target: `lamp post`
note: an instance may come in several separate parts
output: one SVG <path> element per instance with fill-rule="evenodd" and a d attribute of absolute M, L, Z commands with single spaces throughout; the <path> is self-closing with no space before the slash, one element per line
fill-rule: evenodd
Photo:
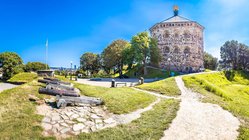
<path fill-rule="evenodd" d="M 71 66 L 70 73 L 70 80 L 72 80 L 72 69 L 73 61 L 70 61 Z"/>
<path fill-rule="evenodd" d="M 169 78 L 170 76 L 170 64 L 171 58 L 170 57 L 166 60 L 168 60 L 169 66 Z"/>

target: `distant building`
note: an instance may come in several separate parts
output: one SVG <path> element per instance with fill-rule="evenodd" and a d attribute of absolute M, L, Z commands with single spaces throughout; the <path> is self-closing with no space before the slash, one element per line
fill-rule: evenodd
<path fill-rule="evenodd" d="M 182 72 L 195 72 L 200 70 L 203 66 L 203 54 L 204 48 L 203 37 L 203 33 L 204 27 L 198 23 L 185 18 L 178 15 L 178 7 L 174 5 L 174 16 L 171 17 L 161 22 L 156 24 L 152 27 L 150 29 L 151 36 L 158 40 L 158 45 L 162 57 L 162 61 L 160 63 L 160 67 L 164 69 L 169 69 Z"/>

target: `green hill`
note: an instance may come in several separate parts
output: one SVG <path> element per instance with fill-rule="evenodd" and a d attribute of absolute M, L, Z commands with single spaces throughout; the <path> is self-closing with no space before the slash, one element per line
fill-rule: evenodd
<path fill-rule="evenodd" d="M 209 102 L 213 103 L 218 104 L 224 108 L 225 109 L 230 111 L 231 112 L 240 119 L 242 124 L 239 131 L 240 133 L 239 139 L 248 139 L 249 137 L 249 74 L 248 72 L 238 71 L 228 71 L 226 72 L 219 72 L 215 73 L 203 74 L 191 76 L 187 76 L 183 77 L 186 86 L 204 95 L 205 98 L 202 100 L 205 102 Z"/>

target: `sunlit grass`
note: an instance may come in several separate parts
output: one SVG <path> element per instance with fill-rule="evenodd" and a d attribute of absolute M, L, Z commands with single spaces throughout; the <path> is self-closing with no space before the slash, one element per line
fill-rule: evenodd
<path fill-rule="evenodd" d="M 153 96 L 130 88 L 124 87 L 126 88 L 107 88 L 103 87 L 93 86 L 82 84 L 75 84 L 76 87 L 80 89 L 82 94 L 87 96 L 98 97 L 104 100 L 105 104 L 110 111 L 117 114 L 127 113 L 131 111 L 133 111 L 139 108 L 142 108 L 147 106 L 154 101 L 155 101 L 156 98 Z"/>
<path fill-rule="evenodd" d="M 32 81 L 38 77 L 36 73 L 21 73 L 14 75 L 10 80 L 9 78 L 8 82 L 13 83 L 22 84 L 23 83 L 27 83 Z"/>
<path fill-rule="evenodd" d="M 177 85 L 176 86 L 175 78 L 171 77 L 173 78 L 169 78 L 155 82 L 150 83 L 146 83 L 142 85 L 137 86 L 137 87 L 145 90 L 154 91 L 164 95 L 175 96 L 180 95 L 181 92 L 180 91 Z"/>
<path fill-rule="evenodd" d="M 238 72 L 233 72 L 233 76 L 227 78 L 225 72 L 214 73 L 210 74 L 204 74 L 192 76 L 187 76 L 183 77 L 186 86 L 205 95 L 205 97 L 202 101 L 209 102 L 221 105 L 223 108 L 228 110 L 243 121 L 241 121 L 242 123 L 240 130 L 239 129 L 240 133 L 239 139 L 248 139 L 249 137 L 249 92 L 247 74 L 243 72 L 240 72 L 236 71 Z"/>

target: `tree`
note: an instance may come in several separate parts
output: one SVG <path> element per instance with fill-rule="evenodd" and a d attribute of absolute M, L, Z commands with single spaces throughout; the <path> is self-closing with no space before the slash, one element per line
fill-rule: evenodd
<path fill-rule="evenodd" d="M 217 61 L 218 59 L 214 57 L 210 54 L 206 52 L 204 52 L 204 68 L 212 70 L 215 70 L 217 66 Z"/>
<path fill-rule="evenodd" d="M 223 68 L 230 68 L 234 70 L 248 70 L 249 60 L 249 47 L 244 44 L 238 43 L 238 41 L 231 40 L 233 41 L 228 41 L 221 47 L 220 51 L 221 55 L 221 59 L 223 59 L 219 62 L 222 64 Z"/>
<path fill-rule="evenodd" d="M 39 62 L 28 62 L 25 66 L 25 71 L 27 72 L 34 71 L 35 72 L 39 70 L 45 70 L 47 67 L 49 70 L 49 66 L 46 64 Z"/>
<path fill-rule="evenodd" d="M 101 59 L 100 55 L 88 52 L 86 53 L 85 53 L 81 56 L 80 61 L 81 69 L 85 70 L 86 71 L 90 71 L 91 73 L 92 74 L 97 73 L 99 71 L 100 67 L 100 59 Z"/>
<path fill-rule="evenodd" d="M 23 62 L 20 56 L 17 56 L 19 55 L 13 52 L 5 52 L 0 54 L 0 66 L 2 69 L 3 74 L 3 78 L 4 80 L 8 80 L 10 78 L 15 74 L 18 74 L 16 73 L 21 72 L 20 68 L 23 63 Z"/>
<path fill-rule="evenodd" d="M 142 32 L 132 37 L 131 44 L 131 49 L 134 54 L 134 58 L 133 60 L 135 63 L 142 64 L 144 69 L 144 73 L 146 76 L 147 72 L 146 65 L 151 62 L 158 63 L 160 60 L 159 49 L 158 51 L 157 43 L 156 39 L 150 38 L 148 32 Z"/>
<path fill-rule="evenodd" d="M 114 41 L 106 48 L 105 48 L 102 54 L 103 64 L 104 69 L 106 69 L 106 71 L 109 75 L 108 69 L 109 70 L 112 68 L 117 68 L 120 76 L 122 75 L 122 73 L 124 62 L 124 54 L 123 52 L 125 48 L 129 43 L 128 42 L 124 40 L 119 39 Z"/>

